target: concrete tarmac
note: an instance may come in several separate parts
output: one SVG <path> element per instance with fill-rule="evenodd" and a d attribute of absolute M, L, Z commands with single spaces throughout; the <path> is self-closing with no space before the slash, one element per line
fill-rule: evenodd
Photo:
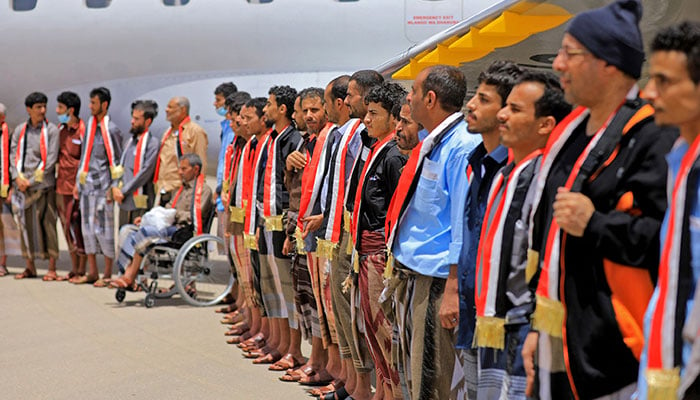
<path fill-rule="evenodd" d="M 114 297 L 115 290 L 60 282 L 42 282 L 40 277 L 46 272 L 46 261 L 37 261 L 39 279 L 14 280 L 11 275 L 0 279 L 0 336 L 3 342 L 0 348 L 0 399 L 276 399 L 308 399 L 305 388 L 295 383 L 284 383 L 278 380 L 281 373 L 268 371 L 267 366 L 255 365 L 243 358 L 237 346 L 225 344 L 225 326 L 219 323 L 222 314 L 214 314 L 214 308 L 191 307 L 177 297 L 157 301 L 153 308 L 147 309 L 143 304 L 144 293 L 128 293 L 123 304 L 118 304 Z M 12 273 L 22 272 L 24 262 L 20 257 L 10 256 L 7 265 Z M 62 250 L 59 264 L 60 276 L 70 270 L 68 254 Z M 310 347 L 304 343 L 304 354 L 308 355 Z"/>

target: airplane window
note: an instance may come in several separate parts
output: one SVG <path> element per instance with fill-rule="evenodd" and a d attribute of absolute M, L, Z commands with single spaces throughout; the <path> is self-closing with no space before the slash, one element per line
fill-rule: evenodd
<path fill-rule="evenodd" d="M 29 11 L 33 10 L 36 6 L 37 2 L 37 0 L 13 0 L 12 3 L 12 7 L 13 11 Z"/>
<path fill-rule="evenodd" d="M 270 3 L 274 0 L 247 0 L 248 3 L 253 4 L 263 4 Z"/>
<path fill-rule="evenodd" d="M 185 5 L 189 3 L 189 0 L 163 0 L 164 5 L 169 6 L 181 6 Z"/>
<path fill-rule="evenodd" d="M 85 0 L 87 8 L 105 8 L 109 6 L 111 2 L 111 0 Z"/>

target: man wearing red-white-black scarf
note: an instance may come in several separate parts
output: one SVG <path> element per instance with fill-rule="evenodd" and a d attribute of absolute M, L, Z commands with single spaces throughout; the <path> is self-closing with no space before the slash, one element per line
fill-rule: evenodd
<path fill-rule="evenodd" d="M 132 105 L 132 124 L 130 132 L 132 136 L 128 140 L 122 154 L 120 165 L 124 168 L 124 174 L 121 178 L 121 183 L 117 186 L 112 188 L 112 197 L 120 205 L 119 218 L 119 225 L 133 224 L 135 219 L 142 216 L 148 210 L 152 208 L 155 196 L 153 184 L 153 175 L 159 148 L 158 142 L 149 129 L 159 109 L 154 101 L 146 100 L 136 100 Z"/>
<path fill-rule="evenodd" d="M 26 262 L 26 269 L 14 277 L 18 279 L 36 277 L 35 258 L 49 259 L 49 270 L 55 274 L 55 264 L 58 257 L 58 247 L 56 226 L 55 183 L 55 166 L 58 155 L 58 128 L 45 120 L 47 97 L 42 93 L 34 92 L 27 96 L 25 103 L 29 117 L 28 121 L 16 127 L 11 141 L 10 154 L 10 174 L 15 182 L 12 192 L 13 213 L 20 229 L 22 249 L 22 254 Z"/>
<path fill-rule="evenodd" d="M 95 283 L 99 286 L 104 286 L 111 277 L 113 260 L 115 256 L 114 235 L 114 206 L 107 194 L 114 187 L 118 185 L 119 179 L 123 174 L 123 169 L 119 164 L 121 153 L 121 132 L 108 115 L 108 109 L 111 103 L 111 94 L 107 88 L 101 87 L 92 90 L 90 94 L 90 108 L 92 115 L 87 121 L 85 138 L 73 196 L 80 197 L 80 206 L 82 230 L 89 271 L 86 275 L 78 279 L 74 283 Z M 97 283 L 99 276 L 96 257 L 99 252 L 104 255 L 105 265 L 102 282 Z"/>
<path fill-rule="evenodd" d="M 290 327 L 297 330 L 298 324 L 295 313 L 294 298 L 291 275 L 291 258 L 283 254 L 283 248 L 286 237 L 283 220 L 285 212 L 289 206 L 289 193 L 284 185 L 285 163 L 287 156 L 295 150 L 301 140 L 301 135 L 293 125 L 292 118 L 297 91 L 289 86 L 274 86 L 268 91 L 269 97 L 263 110 L 267 124 L 273 124 L 269 139 L 263 149 L 262 159 L 255 174 L 260 177 L 255 195 L 259 226 L 258 248 L 260 267 L 260 284 L 264 308 L 271 325 L 270 336 L 266 348 L 253 363 L 274 363 L 288 352 L 290 344 Z"/>
<path fill-rule="evenodd" d="M 525 399 L 526 376 L 519 357 L 522 345 L 530 328 L 529 319 L 534 300 L 525 271 L 528 244 L 527 237 L 531 204 L 536 187 L 533 183 L 538 173 L 543 151 L 552 130 L 571 110 L 556 77 L 550 73 L 526 70 L 518 79 L 505 102 L 505 106 L 497 114 L 499 142 L 509 150 L 509 162 L 495 174 L 485 207 L 485 214 L 476 261 L 476 273 L 474 298 L 476 307 L 476 327 L 473 344 L 478 350 L 477 399 Z"/>
<path fill-rule="evenodd" d="M 636 81 L 640 76 L 644 55 L 639 23 L 642 5 L 636 0 L 620 0 L 605 7 L 578 14 L 568 27 L 553 66 L 560 74 L 560 80 L 568 101 L 579 106 L 556 127 L 547 145 L 537 181 L 538 190 L 534 200 L 528 266 L 529 273 L 536 274 L 536 305 L 532 320 L 533 329 L 539 332 L 538 371 L 540 397 L 616 398 L 627 397 L 635 390 L 643 341 L 642 327 L 645 308 L 651 296 L 658 263 L 659 231 L 665 208 L 666 163 L 664 158 L 676 136 L 653 124 L 653 107 L 640 99 Z M 537 333 L 531 333 L 524 346 L 523 355 L 529 380 L 536 378 L 532 362 Z"/>

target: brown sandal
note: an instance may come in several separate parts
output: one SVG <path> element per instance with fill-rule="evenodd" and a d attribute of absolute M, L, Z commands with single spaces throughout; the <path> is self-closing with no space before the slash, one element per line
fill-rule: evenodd
<path fill-rule="evenodd" d="M 294 369 L 303 365 L 308 361 L 303 358 L 301 361 L 294 358 L 293 354 L 287 354 L 268 368 L 268 370 L 275 371 L 285 371 L 289 369 Z"/>
<path fill-rule="evenodd" d="M 25 279 L 36 278 L 37 276 L 36 272 L 34 272 L 28 269 L 25 269 L 22 273 L 15 275 L 15 279 L 19 280 L 20 279 Z"/>
<path fill-rule="evenodd" d="M 56 279 L 56 281 L 70 281 L 70 280 L 79 275 L 75 272 L 71 271 L 66 275 L 62 276 L 58 276 Z"/>
<path fill-rule="evenodd" d="M 273 350 L 268 353 L 263 355 L 253 360 L 253 364 L 272 364 L 281 359 L 282 357 L 281 353 L 276 349 L 271 349 Z"/>

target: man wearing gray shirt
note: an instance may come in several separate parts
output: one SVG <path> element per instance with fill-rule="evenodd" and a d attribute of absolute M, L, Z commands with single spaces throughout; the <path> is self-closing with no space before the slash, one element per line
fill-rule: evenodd
<path fill-rule="evenodd" d="M 26 262 L 26 269 L 14 277 L 18 279 L 37 277 L 34 258 L 49 259 L 49 272 L 46 277 L 55 277 L 58 248 L 56 224 L 57 216 L 55 198 L 55 165 L 57 160 L 59 132 L 55 125 L 46 121 L 47 95 L 35 91 L 27 96 L 25 103 L 30 119 L 16 128 L 12 137 L 10 151 L 10 172 L 15 181 L 12 195 L 13 214 L 20 230 L 22 255 Z"/>
<path fill-rule="evenodd" d="M 90 272 L 75 283 L 93 283 L 98 287 L 106 287 L 111 277 L 112 265 L 115 254 L 114 237 L 114 207 L 111 198 L 107 198 L 107 192 L 118 185 L 119 179 L 124 174 L 119 162 L 121 155 L 121 132 L 111 120 L 107 113 L 111 98 L 108 88 L 100 87 L 91 91 L 89 107 L 93 115 L 88 119 L 85 139 L 78 171 L 75 197 L 79 195 L 83 238 Z M 96 257 L 97 253 L 103 253 L 105 261 L 103 279 L 99 279 Z"/>
<path fill-rule="evenodd" d="M 150 100 L 137 100 L 131 104 L 132 111 L 131 136 L 126 143 L 121 158 L 120 166 L 125 170 L 118 187 L 112 187 L 112 197 L 120 205 L 119 216 L 119 225 L 134 224 L 135 219 L 142 216 L 148 210 L 152 208 L 155 196 L 153 177 L 160 143 L 153 136 L 149 129 L 158 111 L 157 102 Z"/>

